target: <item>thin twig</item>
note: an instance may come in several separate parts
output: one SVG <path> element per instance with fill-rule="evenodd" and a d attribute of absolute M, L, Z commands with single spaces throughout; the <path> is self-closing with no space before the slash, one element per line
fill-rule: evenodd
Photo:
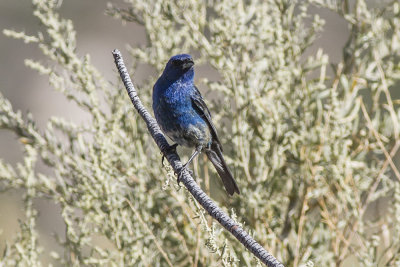
<path fill-rule="evenodd" d="M 194 266 L 192 267 L 197 267 L 198 265 L 199 258 L 200 252 L 200 241 L 201 233 L 200 226 L 197 226 L 196 229 L 197 237 L 196 246 L 195 255 Z"/>
<path fill-rule="evenodd" d="M 194 265 L 194 262 L 192 257 L 190 254 L 190 252 L 183 235 L 181 234 L 179 230 L 175 219 L 168 207 L 165 206 L 164 209 L 167 209 L 169 216 L 172 222 L 172 224 L 174 228 L 178 238 L 181 242 L 184 248 L 188 258 L 192 266 Z"/>
<path fill-rule="evenodd" d="M 374 182 L 370 187 L 366 196 L 363 202 L 359 213 L 361 218 L 362 218 L 366 210 L 373 193 L 375 192 L 382 179 L 384 173 L 389 165 L 391 165 L 392 169 L 396 175 L 396 177 L 400 180 L 399 173 L 392 159 L 397 152 L 400 146 L 400 141 L 397 141 L 392 149 L 389 154 L 385 148 L 378 133 L 373 126 L 372 122 L 369 116 L 365 106 L 361 98 L 359 100 L 361 104 L 361 108 L 364 116 L 367 122 L 367 126 L 372 132 L 378 143 L 380 147 L 383 151 L 386 159 L 379 172 Z M 349 235 L 343 249 L 339 259 L 340 262 L 343 261 L 352 240 L 358 227 L 359 220 L 358 222 L 357 220 L 351 228 Z"/>
<path fill-rule="evenodd" d="M 299 223 L 298 229 L 298 233 L 296 242 L 295 253 L 295 257 L 293 265 L 295 267 L 297 267 L 299 263 L 300 259 L 300 250 L 302 235 L 305 219 L 305 214 L 308 208 L 308 206 L 309 188 L 307 188 L 305 194 L 303 201 L 302 206 Z"/>
<path fill-rule="evenodd" d="M 157 240 L 156 236 L 155 236 L 151 230 L 143 220 L 139 213 L 134 207 L 131 202 L 127 199 L 124 200 L 129 204 L 129 205 L 131 209 L 135 214 L 135 215 L 148 233 L 149 234 L 150 234 L 156 246 L 166 261 L 167 261 L 168 265 L 172 267 L 173 265 L 169 259 L 167 254 L 166 253 L 162 248 L 162 247 Z"/>
<path fill-rule="evenodd" d="M 400 182 L 400 173 L 397 168 L 382 142 L 380 137 L 378 133 L 373 126 L 373 124 L 369 116 L 365 106 L 362 100 L 363 99 L 360 99 L 361 103 L 361 108 L 365 118 L 368 121 L 367 126 L 372 132 L 385 156 L 389 163 L 395 175 Z"/>
<path fill-rule="evenodd" d="M 238 225 L 213 202 L 202 190 L 196 183 L 188 171 L 184 171 L 181 176 L 181 181 L 187 189 L 204 209 L 226 229 L 236 237 L 245 247 L 265 264 L 271 267 L 284 267 L 277 259 L 268 252 L 259 244 L 245 231 Z M 149 131 L 159 148 L 176 173 L 182 168 L 182 163 L 178 155 L 169 149 L 169 145 L 164 135 L 155 120 L 146 109 L 141 102 L 133 85 L 126 67 L 123 61 L 121 53 L 116 48 L 112 53 L 121 78 L 125 86 L 129 96 L 134 106 L 143 119 L 146 123 Z"/>

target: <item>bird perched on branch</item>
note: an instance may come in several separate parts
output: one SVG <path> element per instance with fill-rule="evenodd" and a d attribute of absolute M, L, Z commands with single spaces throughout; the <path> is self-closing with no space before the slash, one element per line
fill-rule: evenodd
<path fill-rule="evenodd" d="M 175 142 L 171 149 L 175 149 L 177 145 L 195 148 L 194 152 L 191 156 L 186 164 L 184 164 L 178 175 L 178 181 L 182 172 L 200 152 L 205 152 L 210 160 L 213 164 L 222 180 L 226 190 L 229 194 L 240 193 L 237 185 L 230 171 L 227 166 L 222 154 L 222 147 L 217 134 L 216 129 L 211 119 L 211 115 L 199 91 L 193 82 L 194 74 L 194 62 L 191 56 L 187 54 L 180 54 L 172 57 L 168 62 L 162 74 L 153 87 L 153 108 L 156 119 L 162 130 L 167 136 Z"/>

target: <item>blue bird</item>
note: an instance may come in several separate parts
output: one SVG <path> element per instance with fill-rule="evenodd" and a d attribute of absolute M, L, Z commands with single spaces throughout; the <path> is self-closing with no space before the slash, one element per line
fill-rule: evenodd
<path fill-rule="evenodd" d="M 194 152 L 189 159 L 179 172 L 178 179 L 182 172 L 200 152 L 205 152 L 210 160 L 213 164 L 222 180 L 226 190 L 229 194 L 240 193 L 237 185 L 230 171 L 227 166 L 222 154 L 222 147 L 218 137 L 216 129 L 211 119 L 211 115 L 199 91 L 193 82 L 194 74 L 194 62 L 191 56 L 187 54 L 180 54 L 172 57 L 168 62 L 162 74 L 153 87 L 153 110 L 157 121 L 162 130 L 169 138 L 175 142 L 171 149 L 175 149 L 177 145 L 195 148 Z"/>

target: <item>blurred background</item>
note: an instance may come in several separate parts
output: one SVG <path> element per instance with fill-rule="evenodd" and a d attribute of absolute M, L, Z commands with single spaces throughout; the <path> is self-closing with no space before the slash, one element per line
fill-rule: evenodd
<path fill-rule="evenodd" d="M 24 66 L 24 59 L 39 59 L 43 57 L 35 45 L 28 45 L 18 40 L 12 39 L 0 34 L 0 89 L 2 94 L 10 100 L 15 110 L 21 110 L 24 114 L 31 112 L 38 123 L 39 128 L 43 128 L 46 122 L 50 116 L 61 116 L 77 122 L 85 122 L 86 118 L 77 107 L 67 101 L 64 96 L 52 90 L 48 83 L 47 77 L 38 75 L 36 71 Z M 98 0 L 69 0 L 64 2 L 60 9 L 61 15 L 65 18 L 71 19 L 77 32 L 78 51 L 81 55 L 90 54 L 92 62 L 107 79 L 114 82 L 118 80 L 111 54 L 112 49 L 119 48 L 122 54 L 126 54 L 126 44 L 133 46 L 145 43 L 145 33 L 143 28 L 133 23 L 123 25 L 118 21 L 104 14 L 108 1 Z M 325 9 L 321 10 L 315 8 L 312 12 L 317 12 L 326 22 L 323 30 L 314 46 L 306 53 L 313 54 L 320 46 L 328 54 L 332 62 L 339 62 L 342 56 L 342 50 L 349 32 L 345 22 L 336 14 Z M 32 16 L 31 1 L 0 0 L 0 28 L 22 31 L 28 34 L 37 32 L 41 29 L 38 20 Z M 23 217 L 21 196 L 18 191 L 0 194 L 0 252 L 4 248 L 6 241 L 12 239 L 18 227 L 18 219 Z M 54 232 L 62 236 L 64 229 L 57 207 L 44 200 L 39 200 L 36 204 L 39 211 L 38 224 L 43 246 L 57 251 L 57 245 L 52 236 Z M 13 134 L 7 131 L 0 130 L 0 158 L 13 164 L 22 159 L 22 152 L 19 142 Z M 145 79 L 150 73 L 146 70 L 135 74 L 135 79 Z M 212 71 L 207 68 L 200 68 L 201 76 L 212 75 Z"/>
<path fill-rule="evenodd" d="M 47 77 L 41 76 L 35 71 L 24 66 L 24 60 L 28 58 L 33 59 L 40 59 L 44 57 L 35 45 L 27 45 L 19 40 L 11 39 L 0 33 L 0 89 L 2 94 L 9 99 L 16 110 L 21 110 L 24 114 L 31 112 L 38 123 L 39 128 L 43 129 L 50 116 L 61 116 L 77 122 L 84 122 L 86 114 L 74 105 L 67 101 L 65 97 L 51 88 Z M 138 45 L 145 41 L 144 29 L 134 24 L 123 25 L 118 21 L 104 14 L 107 1 L 91 0 L 69 0 L 64 2 L 60 8 L 60 12 L 64 18 L 71 19 L 77 32 L 78 48 L 80 55 L 90 54 L 92 62 L 106 78 L 115 81 L 117 76 L 111 54 L 112 49 L 118 48 L 125 54 L 125 44 Z M 18 31 L 23 31 L 28 34 L 42 30 L 37 19 L 32 14 L 32 5 L 30 1 L 0 0 L 0 24 L 1 32 L 5 29 L 12 29 Z M 18 221 L 23 215 L 21 194 L 17 192 L 8 192 L 0 195 L 0 252 L 4 249 L 5 242 L 14 238 L 15 232 L 19 227 Z M 59 211 L 55 205 L 41 199 L 36 204 L 39 211 L 38 226 L 44 247 L 56 248 L 57 244 L 52 236 L 54 232 L 63 236 L 63 223 L 59 215 Z M 0 130 L 0 157 L 7 162 L 14 164 L 22 159 L 22 150 L 17 139 L 11 132 Z M 46 173 L 43 166 L 39 166 L 42 172 Z"/>

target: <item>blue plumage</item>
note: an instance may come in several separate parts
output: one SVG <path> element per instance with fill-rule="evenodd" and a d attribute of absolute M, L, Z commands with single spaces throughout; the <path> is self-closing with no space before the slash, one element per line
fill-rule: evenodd
<path fill-rule="evenodd" d="M 227 167 L 224 159 L 222 155 L 222 148 L 215 127 L 212 122 L 210 113 L 199 91 L 196 87 L 193 82 L 194 75 L 193 60 L 191 56 L 187 54 L 181 54 L 172 57 L 168 62 L 162 74 L 155 84 L 153 90 L 153 109 L 157 121 L 164 133 L 179 145 L 195 148 L 195 151 L 184 166 L 182 170 L 202 151 L 206 152 L 208 157 L 215 167 L 224 184 L 225 187 L 229 194 L 239 193 L 239 190 L 230 171 Z"/>

